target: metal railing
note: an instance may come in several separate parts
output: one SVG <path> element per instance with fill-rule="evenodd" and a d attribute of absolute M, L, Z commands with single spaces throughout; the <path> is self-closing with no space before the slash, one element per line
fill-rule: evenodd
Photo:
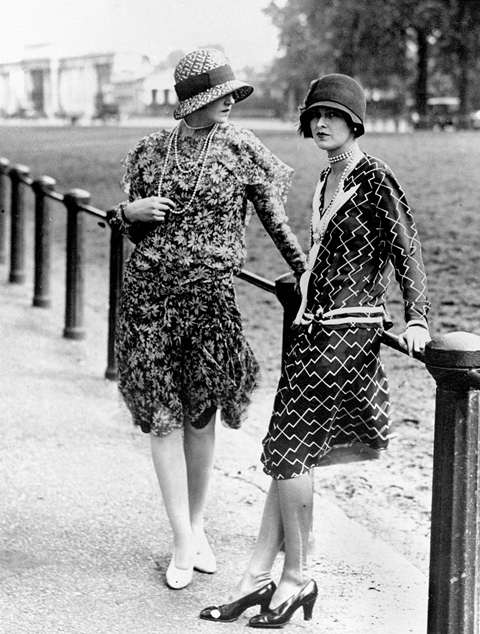
<path fill-rule="evenodd" d="M 479 634 L 480 558 L 480 337 L 469 333 L 451 333 L 434 339 L 423 354 L 414 354 L 415 358 L 424 364 L 437 383 L 433 472 L 428 616 L 428 634 Z M 62 203 L 66 211 L 66 294 L 63 336 L 72 339 L 85 338 L 84 313 L 84 219 L 86 214 L 94 216 L 104 223 L 107 213 L 90 205 L 90 193 L 81 189 L 73 189 L 63 194 L 55 190 L 56 181 L 47 175 L 32 180 L 29 168 L 23 165 L 11 165 L 6 158 L 0 158 L 0 263 L 6 263 L 6 213 L 10 210 L 10 257 L 9 282 L 18 284 L 25 282 L 25 242 L 26 220 L 25 187 L 31 187 L 35 199 L 34 280 L 33 307 L 47 307 L 51 306 L 50 287 L 50 259 L 51 241 L 49 215 L 50 200 Z M 124 238 L 114 227 L 110 237 L 108 337 L 106 379 L 115 379 L 117 375 L 115 356 L 115 331 L 124 263 Z M 291 334 L 291 324 L 297 308 L 298 299 L 291 274 L 284 275 L 273 282 L 247 271 L 241 271 L 239 278 L 265 291 L 276 295 L 283 307 L 283 350 L 287 347 Z M 398 337 L 386 331 L 383 335 L 383 344 L 403 354 L 407 352 Z M 8 203 L 8 185 L 10 189 L 10 207 Z"/>

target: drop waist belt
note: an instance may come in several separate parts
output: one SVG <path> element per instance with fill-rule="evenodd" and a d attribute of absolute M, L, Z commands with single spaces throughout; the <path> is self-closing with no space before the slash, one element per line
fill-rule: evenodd
<path fill-rule="evenodd" d="M 358 323 L 365 324 L 378 324 L 382 326 L 385 314 L 383 307 L 355 306 L 352 306 L 324 311 L 321 307 L 314 313 L 314 322 L 325 325 L 354 324 Z"/>

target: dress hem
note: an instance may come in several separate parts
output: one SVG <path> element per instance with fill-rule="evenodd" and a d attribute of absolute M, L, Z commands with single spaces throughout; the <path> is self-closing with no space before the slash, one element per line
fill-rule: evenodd
<path fill-rule="evenodd" d="M 352 441 L 354 442 L 334 445 L 320 456 L 315 459 L 309 466 L 305 466 L 300 472 L 294 472 L 277 474 L 270 470 L 265 465 L 263 468 L 264 473 L 275 480 L 291 479 L 302 476 L 315 468 L 322 467 L 359 462 L 370 461 L 381 459 L 382 455 L 388 448 L 388 440 L 384 446 L 380 447 L 357 441 Z"/>

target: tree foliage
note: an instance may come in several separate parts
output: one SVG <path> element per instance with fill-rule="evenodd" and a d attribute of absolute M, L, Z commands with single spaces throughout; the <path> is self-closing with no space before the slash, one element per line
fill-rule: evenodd
<path fill-rule="evenodd" d="M 282 54 L 274 66 L 277 75 L 289 88 L 298 103 L 311 79 L 328 72 L 341 72 L 354 76 L 371 89 L 379 88 L 401 97 L 410 92 L 414 97 L 417 111 L 425 115 L 432 76 L 452 74 L 462 102 L 468 103 L 468 86 L 473 74 L 472 68 L 477 65 L 480 37 L 480 2 L 476 0 L 288 0 L 280 6 L 273 0 L 265 10 L 280 31 L 280 46 Z"/>
<path fill-rule="evenodd" d="M 450 75 L 456 88 L 460 102 L 459 111 L 465 117 L 470 108 L 472 93 L 478 85 L 478 81 L 480 74 L 480 2 L 476 0 L 446 0 L 445 4 L 448 6 L 449 28 L 444 31 L 439 48 L 439 64 L 445 73 Z M 477 87 L 478 97 L 480 101 L 480 92 Z"/>

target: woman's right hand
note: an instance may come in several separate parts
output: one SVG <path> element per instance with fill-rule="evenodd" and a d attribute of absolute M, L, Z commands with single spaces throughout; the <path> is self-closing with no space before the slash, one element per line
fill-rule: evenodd
<path fill-rule="evenodd" d="M 175 204 L 171 199 L 158 196 L 151 196 L 149 197 L 136 200 L 127 204 L 124 209 L 124 215 L 128 222 L 165 222 L 165 217 L 167 212 L 175 208 Z"/>

